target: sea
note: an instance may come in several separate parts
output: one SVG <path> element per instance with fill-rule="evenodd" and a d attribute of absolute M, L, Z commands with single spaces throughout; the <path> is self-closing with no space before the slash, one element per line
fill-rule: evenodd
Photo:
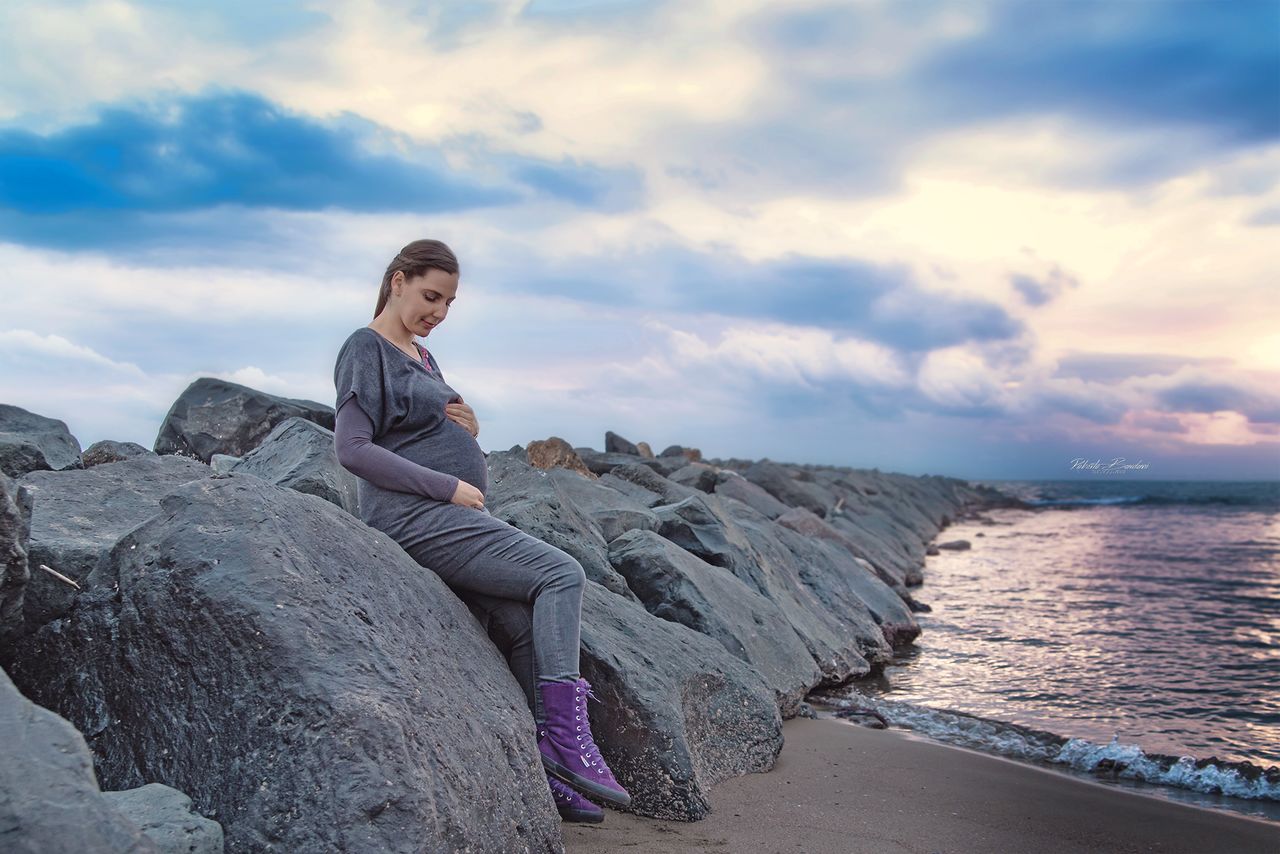
<path fill-rule="evenodd" d="M 1028 502 L 1030 509 L 996 509 L 945 527 L 935 542 L 968 541 L 968 550 L 943 549 L 925 559 L 924 584 L 911 592 L 933 610 L 915 614 L 922 634 L 877 675 L 810 694 L 810 701 L 862 726 L 878 717 L 919 737 L 1001 755 L 1107 785 L 1280 823 L 1280 482 L 1098 480 L 976 481 Z"/>

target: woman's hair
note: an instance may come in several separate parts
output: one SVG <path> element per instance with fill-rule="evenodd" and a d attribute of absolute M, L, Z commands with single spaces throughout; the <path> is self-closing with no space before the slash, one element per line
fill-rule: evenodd
<path fill-rule="evenodd" d="M 374 314 L 375 320 L 385 307 L 391 292 L 391 279 L 396 271 L 403 271 L 406 279 L 423 275 L 430 269 L 439 269 L 448 274 L 457 274 L 459 270 L 458 262 L 452 250 L 441 241 L 430 239 L 423 239 L 410 242 L 392 260 L 385 271 L 381 284 Z"/>

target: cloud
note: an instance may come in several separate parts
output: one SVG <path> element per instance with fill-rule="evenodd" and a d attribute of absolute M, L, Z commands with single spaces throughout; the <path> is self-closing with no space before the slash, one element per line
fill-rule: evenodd
<path fill-rule="evenodd" d="M 462 209 L 511 201 L 515 194 L 458 180 L 434 151 L 417 151 L 418 163 L 378 151 L 377 128 L 350 114 L 326 123 L 298 116 L 249 92 L 206 93 L 152 104 L 103 107 L 96 121 L 44 136 L 17 129 L 0 130 L 0 204 L 29 216 L 87 210 L 96 213 L 127 211 L 175 212 L 228 204 L 309 210 L 331 206 L 361 211 Z"/>
<path fill-rule="evenodd" d="M 208 3 L 201 0 L 161 0 L 161 2 L 138 3 L 139 6 L 149 6 L 151 11 L 181 22 L 186 29 L 197 32 L 209 39 L 233 41 L 242 44 L 258 46 L 287 37 L 303 35 L 329 22 L 330 18 L 316 4 L 275 3 L 258 0 L 221 0 L 217 3 Z"/>
<path fill-rule="evenodd" d="M 1155 393 L 1159 409 L 1170 411 L 1211 414 L 1226 411 L 1238 412 L 1252 423 L 1280 423 L 1280 397 L 1274 390 L 1240 381 L 1228 381 L 1205 375 L 1180 377 Z"/>
<path fill-rule="evenodd" d="M 1176 434 L 1183 433 L 1183 426 L 1180 420 L 1174 416 L 1149 413 L 1135 413 L 1130 416 L 1129 421 L 1133 426 L 1152 431 Z"/>
<path fill-rule="evenodd" d="M 0 355 L 11 370 L 23 373 L 42 362 L 57 361 L 80 364 L 100 371 L 104 370 L 123 376 L 143 377 L 144 373 L 137 365 L 130 362 L 119 362 L 101 354 L 89 347 L 71 341 L 57 334 L 40 334 L 28 329 L 17 329 L 0 330 Z"/>
<path fill-rule="evenodd" d="M 1011 275 L 1010 280 L 1015 288 L 1029 305 L 1038 307 L 1044 305 L 1057 297 L 1069 288 L 1079 287 L 1079 280 L 1055 266 L 1042 281 L 1026 274 L 1016 273 Z"/>
<path fill-rule="evenodd" d="M 1231 360 L 1222 358 L 1200 358 L 1175 354 L 1140 353 L 1072 352 L 1059 357 L 1055 375 L 1064 378 L 1076 378 L 1097 383 L 1112 383 L 1135 377 L 1173 375 L 1185 366 L 1225 369 L 1230 367 Z"/>
<path fill-rule="evenodd" d="M 958 40 L 935 51 L 912 69 L 907 79 L 913 90 L 925 95 L 931 115 L 968 121 L 987 116 L 1065 111 L 1094 124 L 1155 127 L 1171 131 L 1193 128 L 1209 128 L 1222 146 L 1250 146 L 1280 137 L 1280 108 L 1275 97 L 1275 82 L 1280 76 L 1280 7 L 1270 0 L 1177 0 L 1165 3 L 1113 3 L 1106 0 L 1080 0 L 1070 3 L 1032 3 L 1009 0 L 992 4 L 986 27 L 973 38 Z"/>
<path fill-rule="evenodd" d="M 1149 186 L 1222 158 L 1223 154 L 1257 147 L 1280 139 L 1280 110 L 1273 87 L 1280 76 L 1280 8 L 1269 0 L 1140 2 L 995 0 L 988 2 L 825 3 L 769 6 L 736 22 L 732 30 L 750 41 L 770 65 L 769 83 L 739 120 L 703 128 L 683 148 L 705 152 L 678 165 L 696 183 L 710 174 L 715 161 L 764 197 L 798 185 L 832 194 L 874 196 L 901 190 L 912 151 L 932 137 L 987 126 L 1005 128 L 1032 122 L 1052 123 L 1057 137 L 1077 137 L 1077 147 L 1063 163 L 1038 163 L 1037 181 L 1075 189 Z"/>
<path fill-rule="evenodd" d="M 296 114 L 253 93 L 208 91 L 203 94 L 103 107 L 95 121 L 43 135 L 16 128 L 0 130 L 0 234 L 31 243 L 59 246 L 119 245 L 160 235 L 165 240 L 254 233 L 241 227 L 244 211 L 262 208 L 293 211 L 343 210 L 357 212 L 451 212 L 544 199 L 613 212 L 637 204 L 643 185 L 633 169 L 592 167 L 565 156 L 553 161 L 488 150 L 482 140 L 466 140 L 478 168 L 470 173 L 449 163 L 440 147 L 416 145 L 349 112 L 324 121 Z M 221 209 L 228 215 L 215 219 L 213 236 L 192 229 L 188 221 L 169 217 Z"/>
<path fill-rule="evenodd" d="M 1256 210 L 1248 216 L 1244 221 L 1247 226 L 1262 227 L 1280 225 L 1280 205 L 1270 205 Z"/>
<path fill-rule="evenodd" d="M 1130 388 L 1117 388 L 1072 378 L 1062 379 L 1045 379 L 1023 389 L 1024 399 L 1020 401 L 1017 408 L 1031 418 L 1040 417 L 1057 418 L 1065 414 L 1088 422 L 1092 425 L 1119 425 L 1129 410 L 1143 399 L 1140 393 Z"/>
<path fill-rule="evenodd" d="M 162 420 L 174 398 L 196 376 L 178 376 L 163 371 L 149 372 L 130 361 L 123 361 L 104 352 L 55 333 L 42 333 L 26 328 L 0 330 L 0 400 L 65 422 L 83 447 L 105 437 L 131 441 L 151 447 Z"/>
<path fill-rule="evenodd" d="M 920 366 L 917 379 L 920 390 L 929 401 L 936 405 L 937 411 L 974 417 L 1003 414 L 1007 407 L 1003 390 L 982 359 L 976 354 L 964 348 L 953 347 L 934 350 L 927 355 Z"/>
<path fill-rule="evenodd" d="M 542 293 L 615 307 L 718 315 L 841 331 L 897 349 L 923 351 L 970 341 L 1005 340 L 1023 335 L 1024 325 L 997 304 L 980 298 L 922 287 L 904 264 L 879 264 L 852 258 L 818 258 L 795 253 L 754 262 L 725 247 L 695 248 L 673 242 L 653 246 L 609 246 L 604 255 L 588 250 L 569 256 L 546 256 L 521 246 L 494 253 L 485 266 L 484 277 L 498 287 L 529 293 Z"/>

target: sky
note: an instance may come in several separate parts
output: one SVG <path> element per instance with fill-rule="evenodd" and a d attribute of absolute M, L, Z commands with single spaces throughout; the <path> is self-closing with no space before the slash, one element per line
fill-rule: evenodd
<path fill-rule="evenodd" d="M 4 2 L 0 13 L 0 400 L 66 422 L 83 447 L 105 438 L 151 446 L 170 405 L 192 381 L 205 375 L 332 406 L 334 357 L 348 334 L 371 321 L 383 270 L 405 243 L 442 239 L 460 259 L 460 287 L 446 321 L 421 340 L 475 413 L 486 452 L 552 436 L 603 450 L 606 429 L 653 447 L 697 446 L 705 457 L 767 459 L 978 479 L 1082 478 L 1074 460 L 1143 465 L 1124 478 L 1280 480 L 1280 0 L 1064 0 L 773 2 L 746 0 L 459 2 Z"/>

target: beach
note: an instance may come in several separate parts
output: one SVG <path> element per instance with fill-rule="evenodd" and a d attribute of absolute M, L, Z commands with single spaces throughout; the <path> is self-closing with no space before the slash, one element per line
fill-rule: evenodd
<path fill-rule="evenodd" d="M 617 851 L 664 852 L 841 852 L 845 854 L 963 854 L 967 852 L 1187 852 L 1269 852 L 1280 851 L 1280 825 L 1224 812 L 1175 803 L 958 747 L 929 742 L 900 730 L 875 730 L 828 717 L 796 718 L 784 722 L 785 744 L 774 768 L 767 773 L 749 774 L 723 781 L 711 789 L 712 813 L 704 820 L 691 823 L 650 819 L 607 809 L 603 824 L 563 824 L 567 854 L 603 854 Z"/>

